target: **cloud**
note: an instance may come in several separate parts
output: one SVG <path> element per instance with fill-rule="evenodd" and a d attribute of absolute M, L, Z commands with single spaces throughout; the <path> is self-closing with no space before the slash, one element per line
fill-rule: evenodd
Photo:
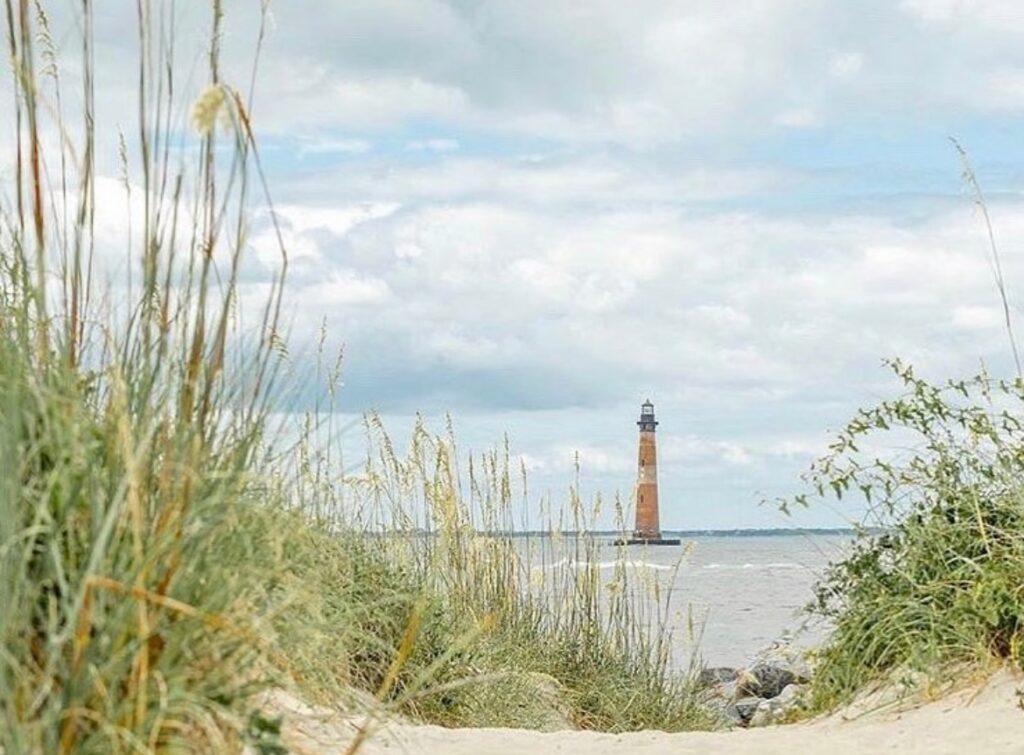
<path fill-rule="evenodd" d="M 997 307 L 991 306 L 967 305 L 969 306 L 957 306 L 953 309 L 951 320 L 954 328 L 970 331 L 992 332 L 1004 323 L 1003 316 Z"/>
<path fill-rule="evenodd" d="M 355 305 L 386 304 L 390 296 L 390 290 L 386 281 L 375 277 L 362 275 L 350 270 L 333 270 L 327 279 L 320 283 L 304 287 L 302 293 L 304 299 L 310 308 L 321 307 L 325 308 L 348 307 Z"/>
<path fill-rule="evenodd" d="M 774 125 L 797 128 L 808 128 L 822 125 L 823 120 L 819 114 L 810 109 L 804 108 L 799 109 L 789 110 L 781 112 L 774 116 L 773 121 Z"/>
<path fill-rule="evenodd" d="M 306 202 L 319 204 L 326 186 L 330 184 L 332 196 L 346 200 L 389 204 L 417 202 L 441 204 L 446 202 L 493 201 L 519 206 L 557 207 L 586 204 L 651 204 L 713 201 L 753 195 L 774 188 L 781 188 L 799 179 L 795 173 L 762 167 L 696 166 L 674 159 L 655 159 L 641 155 L 622 157 L 599 153 L 574 156 L 463 156 L 449 153 L 442 162 L 391 164 L 385 172 L 377 163 L 353 166 L 347 164 L 342 170 L 293 179 L 286 188 L 291 195 L 301 195 Z"/>
<path fill-rule="evenodd" d="M 286 13 L 276 12 L 263 48 L 253 119 L 261 133 L 305 139 L 307 157 L 317 153 L 360 154 L 370 145 L 364 134 L 401 133 L 409 144 L 449 145 L 467 133 L 508 134 L 574 144 L 615 144 L 637 149 L 707 140 L 709 133 L 734 138 L 757 135 L 773 124 L 803 127 L 884 112 L 921 120 L 946 115 L 951 105 L 973 112 L 1010 107 L 1000 94 L 1017 92 L 1017 75 L 1024 65 L 1017 0 L 906 0 L 898 5 L 880 0 L 857 4 L 793 0 L 725 6 L 712 0 L 683 3 L 647 0 L 626 4 L 600 0 L 582 5 L 571 0 L 447 0 L 387 0 L 338 3 L 292 0 Z M 121 124 L 132 123 L 134 82 L 122 64 L 134 43 L 119 14 L 100 9 L 96 18 L 98 114 Z M 223 72 L 228 83 L 247 90 L 259 18 L 259 4 L 244 4 L 227 9 Z M 207 41 L 208 11 L 191 5 L 175 12 L 179 91 L 199 91 L 195 62 Z M 77 16 L 56 5 L 50 15 L 56 39 L 69 37 Z M 407 134 L 426 124 L 439 127 L 443 134 Z M 73 79 L 78 63 L 70 54 L 62 64 Z M 978 97 L 978 81 L 989 94 Z M 1023 106 L 1015 93 L 1012 108 Z"/>
<path fill-rule="evenodd" d="M 847 78 L 857 75 L 862 69 L 864 65 L 864 56 L 858 52 L 845 52 L 841 53 L 835 53 L 830 57 L 828 67 L 830 75 L 840 78 Z"/>
<path fill-rule="evenodd" d="M 578 143 L 597 142 L 647 146 L 703 137 L 710 128 L 729 134 L 756 133 L 767 125 L 805 126 L 834 121 L 858 111 L 899 113 L 910 118 L 946 112 L 951 102 L 970 109 L 990 107 L 974 97 L 976 81 L 989 81 L 993 93 L 1008 82 L 1005 72 L 1024 63 L 1019 45 L 1019 9 L 1015 0 L 907 0 L 898 6 L 878 0 L 859 5 L 792 0 L 724 6 L 711 0 L 684 3 L 644 0 L 626 5 L 605 0 L 580 5 L 569 0 L 490 0 L 486 2 L 398 2 L 323 4 L 294 0 L 267 42 L 263 93 L 281 106 L 263 114 L 262 127 L 278 132 L 331 128 L 393 129 L 425 119 L 465 129 L 512 133 Z M 240 40 L 254 23 L 245 9 L 235 15 Z"/>
<path fill-rule="evenodd" d="M 976 104 L 982 107 L 997 111 L 1014 111 L 1024 108 L 1024 66 L 1016 68 L 994 70 L 986 74 L 979 87 L 975 99 Z"/>
<path fill-rule="evenodd" d="M 357 155 L 368 153 L 373 149 L 372 143 L 363 139 L 321 139 L 310 141 L 301 145 L 298 150 L 298 155 L 300 159 L 313 155 L 336 154 L 334 153 Z"/>
<path fill-rule="evenodd" d="M 692 436 L 667 435 L 659 439 L 660 443 L 659 452 L 663 461 L 682 464 L 691 463 L 706 463 L 710 461 L 717 461 L 729 466 L 748 466 L 754 462 L 754 458 L 750 450 L 742 444 L 732 441 L 711 440 Z"/>
<path fill-rule="evenodd" d="M 425 152 L 444 153 L 457 151 L 460 145 L 458 140 L 449 138 L 434 138 L 432 139 L 414 140 L 407 142 L 406 149 L 413 152 Z"/>
<path fill-rule="evenodd" d="M 1019 34 L 1020 6 L 1013 0 L 903 0 L 899 6 L 901 10 L 926 22 L 943 24 L 966 23 L 999 30 L 1004 33 Z"/>
<path fill-rule="evenodd" d="M 590 168 L 552 164 L 526 182 L 513 177 L 519 166 L 498 158 L 439 168 L 437 197 L 433 202 L 415 177 L 419 169 L 397 170 L 376 185 L 374 204 L 283 211 L 291 229 L 316 243 L 317 278 L 329 278 L 332 270 L 357 271 L 376 283 L 375 298 L 293 294 L 300 307 L 299 333 L 327 317 L 350 348 L 350 402 L 372 404 L 380 380 L 394 370 L 393 409 L 455 408 L 453 396 L 471 396 L 474 407 L 496 411 L 523 405 L 548 408 L 609 405 L 646 386 L 669 400 L 685 402 L 700 394 L 743 403 L 767 396 L 793 401 L 830 401 L 835 390 L 857 374 L 862 389 L 884 377 L 877 367 L 882 356 L 907 355 L 936 370 L 970 370 L 980 349 L 1002 350 L 1001 328 L 977 314 L 995 302 L 981 221 L 966 202 L 954 211 L 942 202 L 912 224 L 887 213 L 778 213 L 711 206 L 696 213 L 687 201 L 643 202 L 646 192 L 667 192 L 677 178 L 653 170 L 634 200 L 628 193 L 628 171 L 586 181 Z M 993 208 L 1001 232 L 1009 238 L 1024 232 L 1024 205 L 1002 202 Z M 972 349 L 963 353 L 948 341 L 952 334 L 971 332 Z M 1024 261 L 1006 259 L 1008 279 L 1024 269 Z M 514 174 L 493 186 L 479 176 L 501 176 L 506 170 Z"/>

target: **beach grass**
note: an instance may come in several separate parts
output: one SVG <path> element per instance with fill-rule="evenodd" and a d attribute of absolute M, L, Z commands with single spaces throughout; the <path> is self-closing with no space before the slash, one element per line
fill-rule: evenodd
<path fill-rule="evenodd" d="M 221 2 L 212 2 L 204 89 L 179 92 L 171 63 L 175 29 L 162 5 L 139 4 L 137 69 L 125 73 L 137 84 L 138 118 L 133 136 L 96 121 L 91 4 L 81 5 L 73 39 L 55 48 L 44 3 L 4 0 L 14 99 L 12 175 L 5 175 L 0 239 L 0 750 L 10 753 L 211 752 L 279 752 L 279 722 L 260 704 L 260 691 L 281 685 L 322 703 L 355 707 L 372 697 L 387 710 L 446 725 L 577 726 L 617 731 L 653 727 L 672 730 L 711 727 L 689 671 L 671 668 L 667 628 L 669 598 L 656 581 L 627 567 L 621 551 L 610 575 L 600 568 L 597 540 L 587 534 L 592 510 L 569 485 L 564 507 L 548 502 L 543 537 L 517 538 L 515 512 L 526 495 L 507 447 L 474 457 L 463 473 L 452 436 L 414 427 L 408 455 L 399 455 L 378 419 L 367 418 L 367 464 L 346 473 L 332 457 L 331 406 L 295 416 L 292 430 L 280 429 L 281 396 L 292 393 L 283 318 L 287 256 L 284 246 L 258 306 L 240 307 L 243 259 L 250 251 L 249 220 L 255 207 L 274 218 L 251 118 L 251 90 L 221 79 L 220 42 L 226 20 Z M 131 229 L 114 249 L 96 232 L 97 155 L 116 139 Z M 62 69 L 75 54 L 80 112 L 65 112 Z"/>
<path fill-rule="evenodd" d="M 326 487 L 316 496 L 307 485 L 301 502 L 315 500 L 322 531 L 347 533 L 343 539 L 328 535 L 333 547 L 350 549 L 346 542 L 358 542 L 358 552 L 386 566 L 375 585 L 368 580 L 374 594 L 389 594 L 406 607 L 389 615 L 392 622 L 407 615 L 416 623 L 417 641 L 391 679 L 394 650 L 359 669 L 361 689 L 386 691 L 397 709 L 420 719 L 456 726 L 566 725 L 615 731 L 654 728 L 677 730 L 710 727 L 715 723 L 702 706 L 694 681 L 695 668 L 673 668 L 670 597 L 659 574 L 629 565 L 624 552 L 590 534 L 596 511 L 583 506 L 575 486 L 567 491 L 568 506 L 563 513 L 548 503 L 548 515 L 539 532 L 525 533 L 521 523 L 525 478 L 506 446 L 469 459 L 465 476 L 458 475 L 458 454 L 452 433 L 433 435 L 420 423 L 413 430 L 406 455 L 400 457 L 379 419 L 369 417 L 367 424 L 372 450 L 364 467 L 351 475 L 342 489 Z M 409 625 L 398 621 L 371 633 L 391 635 L 386 648 L 398 648 Z M 404 575 L 409 587 L 397 591 L 387 586 L 393 573 Z M 309 467 L 309 477 L 324 477 Z"/>

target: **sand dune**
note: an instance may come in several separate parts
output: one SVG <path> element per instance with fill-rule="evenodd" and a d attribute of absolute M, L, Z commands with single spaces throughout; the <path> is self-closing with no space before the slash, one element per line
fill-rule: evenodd
<path fill-rule="evenodd" d="M 549 733 L 504 729 L 449 729 L 395 722 L 380 725 L 359 751 L 368 755 L 407 753 L 411 755 L 513 755 L 541 753 L 585 753 L 592 755 L 803 755 L 895 752 L 902 755 L 921 754 L 1024 755 L 1024 712 L 1019 705 L 1017 691 L 1024 683 L 1023 678 L 1006 670 L 983 682 L 929 703 L 888 707 L 865 711 L 866 704 L 813 722 L 757 729 L 709 733 L 682 733 L 642 732 L 618 735 L 573 731 Z M 293 752 L 314 755 L 344 752 L 356 734 L 357 722 L 333 712 L 306 706 L 280 693 L 274 697 L 274 705 L 286 714 L 286 742 Z"/>

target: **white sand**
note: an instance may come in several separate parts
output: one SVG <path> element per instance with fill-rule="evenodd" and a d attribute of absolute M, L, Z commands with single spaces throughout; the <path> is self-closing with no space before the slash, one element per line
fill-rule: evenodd
<path fill-rule="evenodd" d="M 900 710 L 875 711 L 851 716 L 850 712 L 803 724 L 713 733 L 681 733 L 643 732 L 618 735 L 571 731 L 551 733 L 504 729 L 451 729 L 394 722 L 381 726 L 359 751 L 367 755 L 427 755 L 510 755 L 524 753 L 586 753 L 590 755 L 726 755 L 801 755 L 866 753 L 1002 755 L 1024 755 L 1024 710 L 1020 709 L 1016 692 L 1024 683 L 1020 676 L 1003 671 L 985 682 L 932 702 Z M 286 696 L 275 695 L 274 704 L 286 714 L 286 742 L 294 752 L 315 755 L 344 752 L 355 734 L 355 721 L 335 713 L 310 708 Z"/>

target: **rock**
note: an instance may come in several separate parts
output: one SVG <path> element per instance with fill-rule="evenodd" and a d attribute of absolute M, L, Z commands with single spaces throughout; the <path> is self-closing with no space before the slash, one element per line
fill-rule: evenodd
<path fill-rule="evenodd" d="M 711 691 L 712 696 L 728 702 L 734 701 L 738 695 L 739 685 L 738 681 L 734 680 L 729 682 L 723 683 L 716 686 Z"/>
<path fill-rule="evenodd" d="M 808 658 L 806 649 L 801 649 L 793 645 L 790 638 L 784 638 L 777 641 L 770 647 L 763 650 L 756 656 L 754 666 L 758 663 L 775 666 L 789 670 L 799 679 L 806 680 L 812 676 L 812 670 Z"/>
<path fill-rule="evenodd" d="M 740 717 L 742 724 L 748 724 L 755 713 L 759 705 L 765 701 L 757 697 L 745 697 L 738 700 L 733 704 Z"/>
<path fill-rule="evenodd" d="M 778 722 L 800 706 L 802 689 L 799 685 L 790 684 L 776 697 L 764 700 L 758 705 L 750 719 L 749 726 L 754 727 L 763 726 Z"/>
<path fill-rule="evenodd" d="M 799 684 L 789 684 L 782 691 L 775 699 L 779 705 L 788 710 L 799 706 L 802 702 L 801 698 L 803 690 L 803 686 Z"/>
<path fill-rule="evenodd" d="M 752 728 L 765 726 L 772 722 L 775 712 L 773 700 L 764 699 L 760 702 L 750 719 L 748 725 Z"/>
<path fill-rule="evenodd" d="M 736 679 L 715 684 L 705 689 L 705 704 L 708 710 L 725 726 L 740 726 L 746 725 L 736 706 L 735 702 L 738 686 Z"/>
<path fill-rule="evenodd" d="M 740 693 L 768 699 L 778 696 L 784 688 L 792 684 L 808 682 L 806 677 L 798 676 L 793 670 L 778 665 L 763 663 L 758 663 L 752 668 L 740 674 Z"/>
<path fill-rule="evenodd" d="M 705 688 L 714 687 L 734 681 L 737 676 L 737 670 L 733 668 L 725 667 L 704 668 L 698 676 L 697 684 L 701 688 Z"/>
<path fill-rule="evenodd" d="M 708 710 L 715 716 L 722 725 L 727 727 L 742 726 L 744 722 L 736 704 L 723 699 L 715 697 L 708 700 L 707 705 Z"/>

